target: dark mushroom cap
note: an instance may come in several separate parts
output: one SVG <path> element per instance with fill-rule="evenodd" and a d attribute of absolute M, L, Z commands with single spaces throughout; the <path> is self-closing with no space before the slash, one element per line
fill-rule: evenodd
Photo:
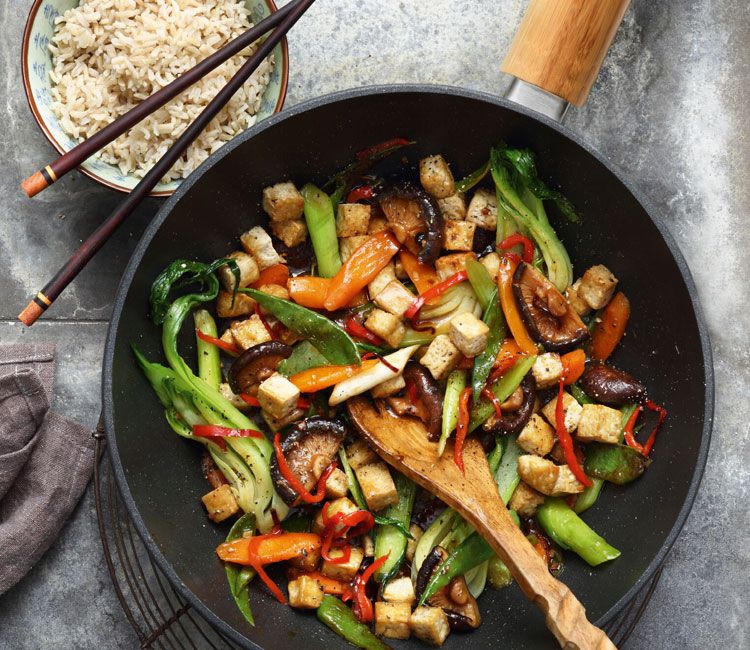
<path fill-rule="evenodd" d="M 275 372 L 277 367 L 282 360 L 288 358 L 292 352 L 292 348 L 278 341 L 269 341 L 249 348 L 233 361 L 228 374 L 228 380 L 234 394 L 248 393 L 251 387 L 256 387 L 261 382 Z"/>
<path fill-rule="evenodd" d="M 312 489 L 316 482 L 314 466 L 327 466 L 334 461 L 345 435 L 345 427 L 340 421 L 314 416 L 295 424 L 281 443 L 281 448 L 288 466 L 308 491 Z M 287 505 L 292 505 L 300 495 L 291 486 L 280 470 L 276 454 L 273 454 L 270 465 L 271 475 L 276 490 Z"/>
<path fill-rule="evenodd" d="M 430 440 L 434 442 L 439 439 L 442 421 L 442 396 L 439 386 L 430 373 L 420 364 L 410 360 L 402 373 L 407 386 L 415 385 L 418 397 L 426 411 L 428 417 L 426 423 Z"/>
<path fill-rule="evenodd" d="M 514 294 L 526 324 L 533 338 L 547 349 L 554 351 L 566 351 L 578 346 L 589 337 L 589 331 L 579 316 L 560 292 L 543 274 L 532 266 L 522 262 L 517 267 L 513 280 Z"/>
<path fill-rule="evenodd" d="M 528 422 L 533 412 L 536 397 L 534 380 L 530 372 L 521 382 L 520 387 L 523 393 L 523 400 L 521 405 L 518 409 L 503 414 L 503 418 L 497 418 L 496 415 L 490 418 L 484 426 L 483 429 L 489 433 L 501 435 L 512 434 L 518 433 Z"/>
<path fill-rule="evenodd" d="M 588 363 L 584 372 L 577 382 L 588 396 L 597 401 L 612 406 L 622 406 L 628 403 L 639 402 L 646 398 L 647 391 L 645 386 L 629 374 L 623 371 L 598 361 L 593 361 Z"/>
<path fill-rule="evenodd" d="M 411 183 L 402 183 L 392 187 L 378 197 L 379 204 L 384 213 L 389 226 L 399 241 L 418 257 L 419 261 L 426 264 L 432 264 L 440 254 L 443 246 L 443 217 L 438 204 L 435 199 L 422 189 Z"/>

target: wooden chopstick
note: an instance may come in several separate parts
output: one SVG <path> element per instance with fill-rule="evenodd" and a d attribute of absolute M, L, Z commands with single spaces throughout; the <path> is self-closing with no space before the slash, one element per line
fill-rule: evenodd
<path fill-rule="evenodd" d="M 38 319 L 101 248 L 113 233 L 147 195 L 199 134 L 217 114 L 236 91 L 241 87 L 260 64 L 315 0 L 298 0 L 267 39 L 260 44 L 256 52 L 250 57 L 189 126 L 120 204 L 82 244 L 59 271 L 29 303 L 17 318 L 29 327 Z"/>
<path fill-rule="evenodd" d="M 20 185 L 28 197 L 32 197 L 48 187 L 132 127 L 232 57 L 253 43 L 261 36 L 280 24 L 284 18 L 300 4 L 302 0 L 293 0 L 256 25 L 250 28 L 164 87 L 96 133 L 24 180 Z"/>

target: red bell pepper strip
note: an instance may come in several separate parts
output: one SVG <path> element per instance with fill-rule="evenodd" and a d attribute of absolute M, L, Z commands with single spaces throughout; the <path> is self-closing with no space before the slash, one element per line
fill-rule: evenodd
<path fill-rule="evenodd" d="M 634 410 L 626 422 L 624 429 L 624 438 L 627 445 L 641 453 L 644 451 L 643 446 L 635 439 L 634 432 L 634 426 L 643 408 L 643 407 L 639 405 Z"/>
<path fill-rule="evenodd" d="M 374 345 L 379 346 L 383 346 L 383 340 L 379 337 L 367 329 L 352 316 L 345 321 L 345 331 L 349 334 L 358 338 L 365 340 Z"/>
<path fill-rule="evenodd" d="M 497 418 L 502 418 L 503 415 L 500 402 L 498 398 L 494 393 L 489 387 L 490 386 L 485 385 L 481 392 L 481 395 L 490 401 L 494 409 Z"/>
<path fill-rule="evenodd" d="M 212 344 L 233 356 L 239 356 L 241 352 L 236 345 L 226 342 L 218 338 L 206 334 L 200 330 L 196 328 L 196 335 L 203 341 Z"/>
<path fill-rule="evenodd" d="M 472 391 L 472 387 L 466 387 L 462 392 L 459 398 L 459 403 L 458 416 L 456 428 L 456 434 L 454 446 L 454 461 L 463 474 L 465 472 L 463 460 L 463 446 L 468 432 L 468 428 L 470 420 L 470 402 Z"/>
<path fill-rule="evenodd" d="M 420 294 L 404 313 L 405 318 L 413 320 L 418 316 L 419 312 L 425 303 L 433 299 L 438 297 L 454 286 L 468 279 L 468 273 L 464 270 L 451 276 L 445 280 L 433 286 L 426 291 Z"/>
<path fill-rule="evenodd" d="M 646 403 L 647 408 L 658 413 L 658 420 L 651 433 L 644 444 L 642 446 L 635 438 L 634 431 L 634 427 L 638 417 L 643 409 L 640 405 L 635 409 L 629 418 L 624 428 L 624 436 L 626 444 L 645 456 L 648 456 L 654 445 L 656 435 L 667 414 L 666 410 L 662 407 L 649 400 Z"/>
<path fill-rule="evenodd" d="M 647 408 L 658 413 L 658 421 L 649 437 L 644 445 L 644 455 L 648 456 L 654 445 L 656 434 L 665 419 L 667 415 L 667 411 L 662 407 L 647 399 L 646 404 Z"/>
<path fill-rule="evenodd" d="M 276 432 L 274 438 L 273 444 L 280 471 L 282 475 L 288 482 L 294 491 L 298 493 L 300 499 L 304 502 L 310 504 L 320 503 L 325 498 L 325 483 L 336 465 L 335 462 L 328 466 L 319 479 L 317 485 L 317 491 L 314 495 L 307 490 L 287 462 L 281 447 L 280 437 L 280 433 Z"/>
<path fill-rule="evenodd" d="M 557 400 L 555 408 L 555 421 L 557 437 L 563 450 L 566 462 L 577 479 L 582 484 L 586 487 L 591 487 L 593 484 L 591 480 L 585 473 L 576 455 L 572 437 L 565 427 L 565 415 L 563 405 L 564 379 L 560 378 Z"/>
<path fill-rule="evenodd" d="M 219 445 L 223 451 L 226 447 L 225 438 L 230 437 L 263 438 L 263 434 L 259 431 L 252 429 L 243 429 L 231 428 L 214 425 L 194 425 L 192 430 L 193 436 L 211 439 Z"/>
<path fill-rule="evenodd" d="M 503 250 L 507 250 L 522 244 L 524 251 L 522 258 L 527 264 L 532 264 L 534 257 L 534 244 L 529 238 L 524 236 L 519 233 L 515 233 L 507 237 L 499 243 L 498 247 Z"/>
<path fill-rule="evenodd" d="M 367 148 L 356 153 L 356 158 L 360 161 L 367 160 L 378 154 L 387 150 L 404 146 L 411 144 L 411 141 L 403 138 L 393 138 Z"/>
<path fill-rule="evenodd" d="M 373 195 L 373 189 L 371 185 L 367 184 L 366 185 L 362 185 L 351 190 L 347 196 L 346 201 L 348 203 L 355 203 L 360 200 L 372 199 Z"/>
<path fill-rule="evenodd" d="M 347 514 L 341 519 L 341 523 L 348 528 L 345 535 L 348 539 L 363 535 L 370 531 L 374 526 L 375 522 L 374 517 L 370 511 L 366 510 L 360 510 Z"/>
<path fill-rule="evenodd" d="M 364 572 L 357 576 L 353 589 L 354 593 L 354 602 L 353 611 L 356 617 L 362 622 L 371 623 L 373 619 L 373 609 L 372 604 L 366 594 L 366 586 L 369 580 L 372 576 L 387 560 L 391 552 L 375 560 Z"/>

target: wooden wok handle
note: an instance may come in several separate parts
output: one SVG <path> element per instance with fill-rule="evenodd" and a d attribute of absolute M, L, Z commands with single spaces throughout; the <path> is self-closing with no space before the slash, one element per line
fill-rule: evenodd
<path fill-rule="evenodd" d="M 503 64 L 503 71 L 565 99 L 578 107 L 584 103 L 594 82 L 630 0 L 531 0 L 522 22 Z"/>

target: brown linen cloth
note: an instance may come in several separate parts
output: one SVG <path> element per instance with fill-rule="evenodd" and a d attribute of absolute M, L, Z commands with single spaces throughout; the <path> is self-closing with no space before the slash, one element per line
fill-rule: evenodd
<path fill-rule="evenodd" d="M 94 459 L 94 442 L 90 430 L 49 410 L 54 373 L 54 346 L 50 344 L 0 344 L 0 595 L 18 582 L 56 540 L 60 530 L 79 500 L 92 474 Z"/>

